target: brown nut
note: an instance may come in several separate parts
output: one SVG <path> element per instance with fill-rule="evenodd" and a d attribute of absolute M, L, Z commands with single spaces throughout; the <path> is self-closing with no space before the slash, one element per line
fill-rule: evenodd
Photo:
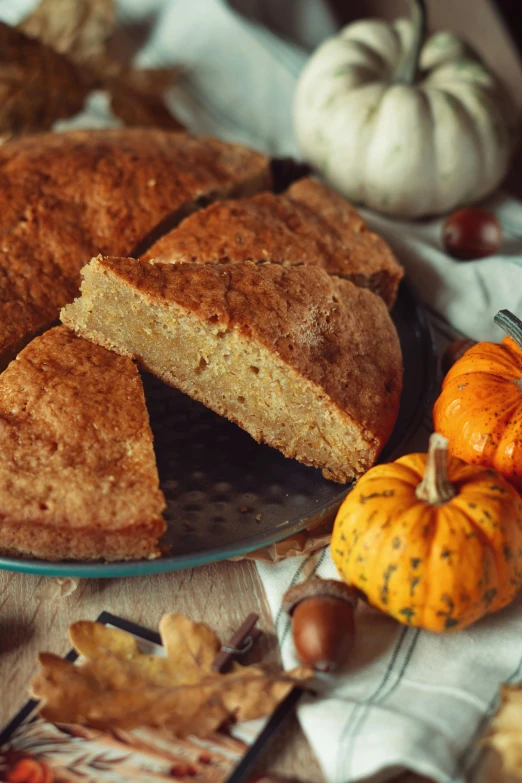
<path fill-rule="evenodd" d="M 441 358 L 441 369 L 444 375 L 446 375 L 451 367 L 472 347 L 476 344 L 476 341 L 466 338 L 461 338 L 450 343 L 446 348 Z"/>
<path fill-rule="evenodd" d="M 465 207 L 454 212 L 447 217 L 443 225 L 442 238 L 445 249 L 452 256 L 460 260 L 472 260 L 486 257 L 498 252 L 502 244 L 502 228 L 497 218 L 490 211 L 476 207 Z"/>
<path fill-rule="evenodd" d="M 333 672 L 346 662 L 352 648 L 355 635 L 354 613 L 358 599 L 356 590 L 340 581 L 332 580 L 313 579 L 290 588 L 283 598 L 283 609 L 291 615 L 293 638 L 297 654 L 302 663 L 322 672 Z"/>

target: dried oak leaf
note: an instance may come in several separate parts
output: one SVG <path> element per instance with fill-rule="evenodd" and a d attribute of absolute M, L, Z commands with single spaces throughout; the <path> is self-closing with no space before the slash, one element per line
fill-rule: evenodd
<path fill-rule="evenodd" d="M 127 126 L 158 127 L 169 130 L 180 130 L 184 127 L 168 110 L 163 99 L 164 92 L 173 82 L 177 69 L 150 69 L 138 70 L 126 67 L 108 55 L 107 45 L 116 27 L 115 0 L 41 0 L 36 9 L 18 25 L 18 31 L 30 37 L 35 52 L 43 51 L 42 44 L 54 55 L 57 63 L 64 62 L 56 59 L 60 55 L 67 56 L 67 66 L 63 75 L 64 80 L 75 63 L 79 70 L 75 72 L 91 89 L 98 88 L 107 90 L 110 96 L 112 110 Z M 54 111 L 54 81 L 47 82 L 48 74 L 35 60 L 34 73 L 20 72 L 19 82 L 25 103 L 33 99 L 32 92 L 24 87 L 30 78 L 39 77 L 38 88 L 41 100 L 35 106 L 35 117 L 39 116 L 39 106 L 44 102 L 48 109 L 48 117 L 44 123 L 35 122 L 30 128 L 20 130 L 20 125 L 10 129 L 13 135 L 22 132 L 32 132 L 49 128 L 55 119 L 71 116 L 82 108 L 86 92 L 77 89 L 77 85 L 58 84 L 58 94 L 66 101 L 71 100 L 71 107 L 59 112 Z M 16 58 L 16 49 L 10 54 Z"/>
<path fill-rule="evenodd" d="M 115 0 L 41 0 L 36 9 L 18 25 L 18 29 L 27 35 L 36 38 L 59 53 L 66 54 L 77 62 L 83 63 L 105 57 L 107 42 L 116 28 Z"/>
<path fill-rule="evenodd" d="M 10 26 L 0 22 L 0 138 L 7 139 L 14 135 L 24 135 L 47 129 L 58 119 L 69 117 L 77 113 L 82 108 L 86 96 L 93 87 L 92 76 L 81 70 L 67 58 Z"/>
<path fill-rule="evenodd" d="M 172 83 L 178 72 L 174 69 L 149 69 L 139 70 L 132 69 L 125 70 L 113 77 L 108 76 L 103 79 L 104 86 L 110 94 L 112 111 L 117 116 L 128 126 L 151 127 L 158 127 L 168 130 L 181 130 L 185 127 L 169 112 L 163 100 L 163 93 Z"/>
<path fill-rule="evenodd" d="M 269 714 L 294 686 L 313 676 L 310 670 L 298 669 L 288 673 L 272 673 L 260 666 L 242 666 L 236 663 L 228 674 L 213 672 L 211 665 L 221 645 L 216 635 L 204 624 L 194 622 L 179 613 L 162 617 L 159 629 L 166 652 L 165 658 L 142 653 L 134 637 L 123 631 L 92 622 L 79 622 L 70 627 L 71 642 L 86 661 L 78 666 L 49 653 L 42 653 L 39 658 L 42 669 L 36 676 L 31 687 L 33 696 L 43 700 L 41 715 L 53 723 L 76 723 L 103 729 L 129 729 L 147 726 L 162 727 L 179 736 L 207 736 L 229 721 L 254 719 Z"/>
<path fill-rule="evenodd" d="M 492 722 L 489 732 L 483 742 L 494 751 L 487 760 L 487 778 L 501 781 L 510 778 L 522 778 L 522 686 L 502 686 L 500 707 Z"/>

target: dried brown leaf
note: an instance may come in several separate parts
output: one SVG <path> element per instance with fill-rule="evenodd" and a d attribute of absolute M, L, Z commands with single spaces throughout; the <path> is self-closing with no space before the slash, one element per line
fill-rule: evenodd
<path fill-rule="evenodd" d="M 67 54 L 77 62 L 84 63 L 105 56 L 107 42 L 114 30 L 116 21 L 114 0 L 42 0 L 37 7 L 18 27 L 25 34 L 39 40 L 59 53 Z"/>
<path fill-rule="evenodd" d="M 163 100 L 163 93 L 173 81 L 175 69 L 138 70 L 127 68 L 110 57 L 106 46 L 115 29 L 115 0 L 42 0 L 36 9 L 15 29 L 4 26 L 0 60 L 0 99 L 5 92 L 8 99 L 0 113 L 0 131 L 5 137 L 49 129 L 55 120 L 72 116 L 82 108 L 87 93 L 93 88 L 103 88 L 109 92 L 113 112 L 128 126 L 158 127 L 170 130 L 180 130 L 184 127 L 168 110 Z"/>
<path fill-rule="evenodd" d="M 185 676 L 210 672 L 215 657 L 221 646 L 219 639 L 211 629 L 203 623 L 197 623 L 181 614 L 163 615 L 159 625 L 159 631 L 169 659 L 180 670 L 186 672 Z"/>
<path fill-rule="evenodd" d="M 48 600 L 60 600 L 68 597 L 78 589 L 78 579 L 75 579 L 67 577 L 57 577 L 55 578 L 48 578 L 39 590 L 35 594 L 36 598 Z"/>
<path fill-rule="evenodd" d="M 4 23 L 0 23 L 0 138 L 7 139 L 14 135 L 24 135 L 47 129 L 58 119 L 69 117 L 77 113 L 82 107 L 86 96 L 93 86 L 92 77 L 81 70 L 66 57 Z"/>
<path fill-rule="evenodd" d="M 249 553 L 231 558 L 231 560 L 253 560 L 272 563 L 281 561 L 287 558 L 308 555 L 326 547 L 330 543 L 333 524 L 333 518 L 308 530 L 302 531 L 280 541 Z"/>
<path fill-rule="evenodd" d="M 111 97 L 111 106 L 113 113 L 121 119 L 128 126 L 151 127 L 158 127 L 169 130 L 182 130 L 184 126 L 168 111 L 163 99 L 163 93 L 173 82 L 176 72 L 173 70 L 157 69 L 149 70 L 128 70 L 114 77 L 103 77 L 104 85 Z"/>
<path fill-rule="evenodd" d="M 119 74 L 119 78 L 128 88 L 140 93 L 154 94 L 160 96 L 179 79 L 180 68 L 170 67 L 172 68 L 134 69 L 122 69 Z"/>
<path fill-rule="evenodd" d="M 494 750 L 492 756 L 488 761 L 488 778 L 502 780 L 513 778 L 518 779 L 522 778 L 522 686 L 503 686 L 501 690 L 501 704 L 491 725 L 490 730 L 484 741 L 487 746 Z"/>
<path fill-rule="evenodd" d="M 91 622 L 75 623 L 70 630 L 71 641 L 86 660 L 80 667 L 49 654 L 40 655 L 41 670 L 32 683 L 32 694 L 43 701 L 41 715 L 49 721 L 84 724 L 103 729 L 130 729 L 145 726 L 166 728 L 179 736 L 207 736 L 229 720 L 250 720 L 269 714 L 293 687 L 312 676 L 311 670 L 300 669 L 289 673 L 271 673 L 259 666 L 241 666 L 236 663 L 228 674 L 220 674 L 211 669 L 212 662 L 221 645 L 215 634 L 204 624 L 194 622 L 182 615 L 176 614 L 162 617 L 160 631 L 167 655 L 163 658 L 142 653 L 133 637 L 122 631 Z"/>

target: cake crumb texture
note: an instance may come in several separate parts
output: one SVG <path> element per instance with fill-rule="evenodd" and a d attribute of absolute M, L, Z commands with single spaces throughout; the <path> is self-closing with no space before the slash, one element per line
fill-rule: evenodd
<path fill-rule="evenodd" d="M 344 278 L 381 296 L 390 309 L 394 303 L 403 270 L 386 242 L 368 229 L 364 220 L 354 207 L 332 190 L 309 177 L 296 181 L 284 194 L 261 193 L 251 198 L 216 203 L 188 217 L 176 228 L 159 239 L 142 257 L 146 260 L 154 259 L 163 262 L 237 263 L 241 261 L 268 262 L 292 266 L 316 266 L 324 268 L 328 273 Z"/>
<path fill-rule="evenodd" d="M 0 366 L 4 366 L 31 337 L 48 327 L 57 319 L 60 308 L 78 293 L 81 267 L 95 254 L 131 255 L 153 233 L 156 227 L 167 221 L 165 231 L 192 211 L 217 199 L 251 194 L 270 186 L 269 162 L 265 157 L 243 147 L 209 138 L 152 129 L 108 129 L 44 134 L 7 142 L 0 147 Z"/>
<path fill-rule="evenodd" d="M 83 270 L 82 296 L 62 311 L 62 320 L 79 334 L 120 353 L 133 357 L 145 368 L 246 429 L 256 439 L 277 447 L 286 455 L 322 469 L 325 476 L 343 482 L 361 474 L 370 467 L 392 431 L 397 416 L 402 385 L 402 359 L 398 337 L 384 302 L 371 292 L 328 274 L 319 267 L 294 267 L 246 262 L 223 265 L 182 263 L 173 264 L 98 257 Z"/>
<path fill-rule="evenodd" d="M 78 337 L 64 326 L 58 326 L 32 341 L 0 376 L 0 553 L 53 560 L 120 560 L 159 556 L 158 540 L 165 530 L 165 523 L 161 516 L 165 503 L 159 483 L 141 378 L 132 361 Z"/>

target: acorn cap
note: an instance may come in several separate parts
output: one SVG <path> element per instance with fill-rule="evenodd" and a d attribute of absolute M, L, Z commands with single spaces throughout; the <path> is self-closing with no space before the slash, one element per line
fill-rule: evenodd
<path fill-rule="evenodd" d="M 288 589 L 283 597 L 282 607 L 285 612 L 291 615 L 297 605 L 304 600 L 313 597 L 327 597 L 336 598 L 350 603 L 354 610 L 356 609 L 359 594 L 356 588 L 350 586 L 338 580 L 329 579 L 313 578 L 295 585 Z"/>

